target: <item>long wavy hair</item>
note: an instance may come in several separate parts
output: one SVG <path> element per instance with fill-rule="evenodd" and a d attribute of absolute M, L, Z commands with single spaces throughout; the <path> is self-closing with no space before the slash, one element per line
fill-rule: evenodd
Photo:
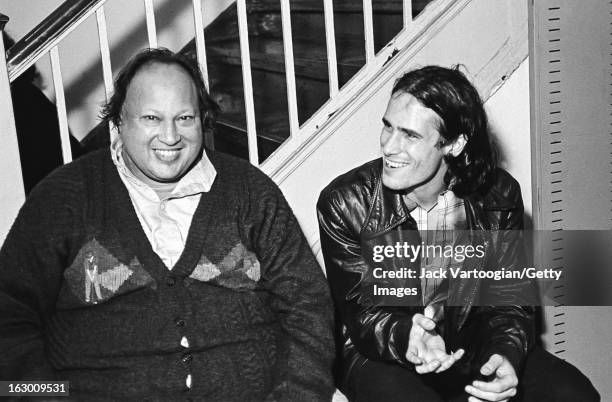
<path fill-rule="evenodd" d="M 126 97 L 129 85 L 138 71 L 144 67 L 154 63 L 158 63 L 179 66 L 189 75 L 193 82 L 196 89 L 202 129 L 204 131 L 213 130 L 217 113 L 219 109 L 218 105 L 213 101 L 206 90 L 203 78 L 200 71 L 195 64 L 189 59 L 166 48 L 149 48 L 141 51 L 130 59 L 126 65 L 122 68 L 115 79 L 113 94 L 108 102 L 104 105 L 100 114 L 100 118 L 105 122 L 112 122 L 116 127 L 120 127 L 121 123 L 121 113 Z"/>
<path fill-rule="evenodd" d="M 441 119 L 439 130 L 442 140 L 441 145 L 451 143 L 462 135 L 466 137 L 466 145 L 458 156 L 446 155 L 445 160 L 448 166 L 445 181 L 457 196 L 461 197 L 477 193 L 484 193 L 492 184 L 497 165 L 497 157 L 495 149 L 490 140 L 487 118 L 482 101 L 477 91 L 458 67 L 448 68 L 437 66 L 428 66 L 408 72 L 397 80 L 393 88 L 393 94 L 400 92 L 408 93 L 415 97 L 426 107 L 436 112 Z"/>

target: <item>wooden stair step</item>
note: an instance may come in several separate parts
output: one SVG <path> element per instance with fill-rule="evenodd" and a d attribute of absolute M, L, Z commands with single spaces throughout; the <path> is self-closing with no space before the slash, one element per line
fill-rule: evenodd
<path fill-rule="evenodd" d="M 292 0 L 290 4 L 290 8 L 292 12 L 323 12 L 324 9 L 323 0 Z M 280 0 L 249 0 L 247 3 L 247 11 L 252 13 L 259 12 L 268 12 L 275 11 L 280 12 Z M 373 0 L 372 7 L 374 12 L 385 13 L 402 13 L 403 7 L 403 0 Z M 360 13 L 363 11 L 362 2 L 355 0 L 334 0 L 333 3 L 334 12 L 343 13 Z"/>
<path fill-rule="evenodd" d="M 310 46 L 306 43 L 294 43 L 294 63 L 296 76 L 308 77 L 314 79 L 327 81 L 328 77 L 327 50 L 318 46 Z M 250 46 L 251 68 L 280 73 L 285 73 L 285 65 L 283 44 L 282 40 L 270 38 L 260 39 L 251 41 Z M 338 66 L 346 71 L 356 72 L 364 65 L 365 59 L 363 41 L 354 40 L 337 43 Z M 221 63 L 237 66 L 241 65 L 240 43 L 232 42 L 227 43 L 210 45 L 208 63 Z"/>

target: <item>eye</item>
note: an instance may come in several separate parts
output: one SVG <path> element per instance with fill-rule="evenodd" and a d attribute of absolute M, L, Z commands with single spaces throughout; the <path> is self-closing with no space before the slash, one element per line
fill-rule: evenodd
<path fill-rule="evenodd" d="M 384 129 L 387 131 L 391 131 L 392 128 L 390 123 L 386 120 L 383 119 L 382 124 L 383 122 Z"/>
<path fill-rule="evenodd" d="M 408 139 L 413 140 L 420 139 L 421 137 L 418 133 L 410 130 L 402 130 L 402 133 L 403 137 Z"/>
<path fill-rule="evenodd" d="M 179 120 L 186 121 L 190 121 L 194 119 L 195 117 L 192 115 L 183 115 L 179 117 Z"/>
<path fill-rule="evenodd" d="M 153 121 L 157 121 L 160 119 L 157 116 L 153 115 L 144 115 L 142 118 L 146 121 L 155 122 Z"/>

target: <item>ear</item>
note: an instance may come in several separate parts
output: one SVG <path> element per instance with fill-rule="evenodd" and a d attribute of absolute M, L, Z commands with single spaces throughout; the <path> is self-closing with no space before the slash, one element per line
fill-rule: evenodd
<path fill-rule="evenodd" d="M 465 135 L 466 134 L 460 134 L 459 137 L 449 144 L 447 144 L 447 150 L 446 154 L 450 154 L 451 156 L 456 157 L 462 152 L 464 148 L 467 143 L 467 139 Z"/>

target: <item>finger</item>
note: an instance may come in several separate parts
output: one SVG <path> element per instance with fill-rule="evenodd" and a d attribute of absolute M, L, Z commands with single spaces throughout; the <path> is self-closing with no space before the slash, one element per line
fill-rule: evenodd
<path fill-rule="evenodd" d="M 424 329 L 430 331 L 434 329 L 435 329 L 436 324 L 432 319 L 428 318 L 421 314 L 415 314 L 412 319 L 414 324 L 418 325 Z"/>
<path fill-rule="evenodd" d="M 516 388 L 511 388 L 505 391 L 500 393 L 483 391 L 470 385 L 465 387 L 465 391 L 471 395 L 483 400 L 490 401 L 496 401 L 494 402 L 506 400 L 516 395 Z"/>
<path fill-rule="evenodd" d="M 450 357 L 441 363 L 441 364 L 436 371 L 436 373 L 440 373 L 450 368 L 456 361 L 451 355 Z"/>
<path fill-rule="evenodd" d="M 458 360 L 460 359 L 464 356 L 465 352 L 465 350 L 464 349 L 460 349 L 451 354 L 456 359 L 454 360 Z"/>
<path fill-rule="evenodd" d="M 464 353 L 464 349 L 461 349 L 451 354 L 446 360 L 442 362 L 440 366 L 436 371 L 436 373 L 439 373 L 444 371 L 448 369 L 454 365 L 454 363 L 462 357 Z"/>
<path fill-rule="evenodd" d="M 441 364 L 439 360 L 434 360 L 430 362 L 422 365 L 416 366 L 415 369 L 417 373 L 422 374 L 429 373 L 435 371 L 440 365 Z"/>
<path fill-rule="evenodd" d="M 474 381 L 471 385 L 483 391 L 500 393 L 514 387 L 518 384 L 518 379 L 513 375 L 507 375 L 493 380 L 489 382 L 479 381 Z"/>
<path fill-rule="evenodd" d="M 503 362 L 503 358 L 499 355 L 497 354 L 493 354 L 489 359 L 481 368 L 480 373 L 483 375 L 487 376 L 492 374 L 496 372 L 496 371 L 502 363 Z"/>
<path fill-rule="evenodd" d="M 477 398 L 473 396 L 469 396 L 471 397 L 468 397 L 468 402 L 482 402 L 482 400 Z"/>
<path fill-rule="evenodd" d="M 406 359 L 410 362 L 416 365 L 418 364 L 422 364 L 422 360 L 418 356 L 418 349 L 415 347 L 409 347 L 406 354 Z"/>

